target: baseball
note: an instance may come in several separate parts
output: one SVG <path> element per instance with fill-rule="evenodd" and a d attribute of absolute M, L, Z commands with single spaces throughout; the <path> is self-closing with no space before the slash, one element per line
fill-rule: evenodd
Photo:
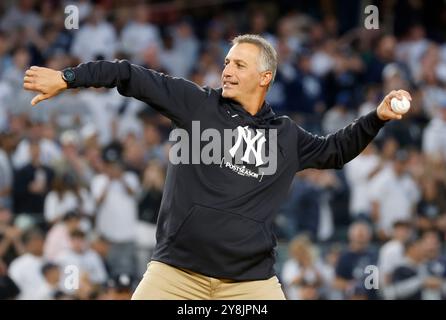
<path fill-rule="evenodd" d="M 399 99 L 395 97 L 391 99 L 391 108 L 395 113 L 400 114 L 405 114 L 410 108 L 410 104 L 409 100 L 405 97 L 402 98 L 402 100 L 399 100 Z"/>

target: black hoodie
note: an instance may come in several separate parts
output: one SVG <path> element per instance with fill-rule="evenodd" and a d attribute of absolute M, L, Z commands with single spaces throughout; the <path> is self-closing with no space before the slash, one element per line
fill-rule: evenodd
<path fill-rule="evenodd" d="M 191 149 L 188 159 L 199 156 L 209 137 L 194 145 L 193 136 L 197 137 L 197 129 L 192 126 L 193 121 L 199 121 L 198 135 L 206 130 L 208 134 L 217 132 L 224 136 L 224 129 L 239 130 L 238 135 L 228 141 L 222 138 L 220 157 L 216 149 L 212 154 L 220 161 L 207 164 L 169 163 L 164 192 L 157 224 L 157 245 L 152 259 L 209 276 L 237 280 L 250 280 L 267 279 L 275 274 L 274 269 L 276 239 L 273 232 L 273 224 L 278 208 L 285 198 L 295 173 L 306 168 L 339 168 L 359 154 L 376 135 L 385 122 L 379 119 L 375 111 L 358 119 L 350 125 L 326 137 L 312 135 L 300 127 L 288 117 L 276 116 L 268 104 L 264 103 L 260 111 L 252 117 L 239 103 L 222 97 L 222 89 L 202 88 L 187 80 L 171 77 L 129 63 L 125 60 L 112 62 L 104 61 L 84 63 L 75 68 L 76 81 L 69 87 L 116 87 L 122 95 L 134 97 L 147 103 L 174 122 L 176 130 L 188 133 L 188 139 L 182 142 Z M 234 165 L 228 150 L 242 133 L 251 138 L 262 129 L 256 146 L 264 136 L 265 155 L 273 155 L 277 164 L 275 172 L 265 174 L 262 165 L 253 162 L 253 154 L 248 154 L 249 160 Z M 272 142 L 277 133 L 277 145 L 269 142 L 270 136 Z M 248 140 L 244 140 L 242 151 L 246 149 Z"/>

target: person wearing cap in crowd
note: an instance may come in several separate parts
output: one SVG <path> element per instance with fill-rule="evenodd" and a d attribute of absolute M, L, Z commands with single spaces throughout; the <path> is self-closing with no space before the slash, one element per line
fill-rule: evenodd
<path fill-rule="evenodd" d="M 137 193 L 140 187 L 138 177 L 133 173 L 125 170 L 125 166 L 122 159 L 122 146 L 118 143 L 113 143 L 103 148 L 104 173 L 96 175 L 92 180 L 91 189 L 92 194 L 96 202 L 97 208 L 95 221 L 96 231 L 107 238 L 110 243 L 110 250 L 107 259 L 113 275 L 124 273 L 135 275 L 136 269 L 135 237 L 136 233 L 138 215 L 137 206 Z"/>
<path fill-rule="evenodd" d="M 83 186 L 89 186 L 90 182 L 93 177 L 94 173 L 93 171 L 85 160 L 80 154 L 80 150 L 82 146 L 79 136 L 74 130 L 67 130 L 62 133 L 60 137 L 60 141 L 62 152 L 61 158 L 54 162 L 52 167 L 59 173 L 70 173 L 74 175 L 79 184 Z"/>
<path fill-rule="evenodd" d="M 377 225 L 377 234 L 380 240 L 385 241 L 390 239 L 393 223 L 398 220 L 407 220 L 411 218 L 414 212 L 417 203 L 420 197 L 420 191 L 416 183 L 407 171 L 409 158 L 409 153 L 405 150 L 398 150 L 395 155 L 394 160 L 392 165 L 383 170 L 373 178 L 370 188 L 370 195 L 372 203 L 372 219 Z"/>

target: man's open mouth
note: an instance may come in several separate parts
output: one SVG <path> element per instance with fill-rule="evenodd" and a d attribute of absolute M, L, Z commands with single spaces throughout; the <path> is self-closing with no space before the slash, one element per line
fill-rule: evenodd
<path fill-rule="evenodd" d="M 233 86 L 238 85 L 238 82 L 232 81 L 223 81 L 223 88 L 229 88 Z"/>

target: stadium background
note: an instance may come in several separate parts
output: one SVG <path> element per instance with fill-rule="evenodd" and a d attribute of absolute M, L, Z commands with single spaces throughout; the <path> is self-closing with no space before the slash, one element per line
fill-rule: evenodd
<path fill-rule="evenodd" d="M 200 1 L 42 1 L 1 1 L 0 8 L 0 299 L 126 299 L 144 271 L 154 244 L 154 231 L 166 168 L 170 122 L 139 101 L 122 97 L 113 89 L 72 90 L 32 108 L 29 103 L 34 95 L 22 89 L 23 73 L 31 64 L 60 69 L 86 61 L 102 59 L 123 59 L 204 85 L 218 87 L 223 60 L 230 46 L 230 39 L 241 33 L 258 33 L 272 42 L 279 54 L 279 68 L 268 98 L 276 113 L 289 115 L 305 128 L 318 135 L 334 132 L 375 107 L 386 93 L 394 89 L 407 89 L 413 98 L 411 111 L 402 120 L 389 123 L 364 153 L 341 170 L 308 170 L 297 174 L 275 224 L 279 241 L 277 271 L 289 299 L 444 299 L 446 295 L 445 235 L 446 231 L 446 48 L 446 4 L 442 1 L 400 0 L 390 1 Z M 79 7 L 80 29 L 67 31 L 64 26 L 64 7 L 70 4 Z M 379 30 L 364 29 L 364 7 L 371 4 L 379 7 Z M 379 290 L 367 289 L 363 284 L 370 281 L 369 265 L 379 267 Z M 78 270 L 79 288 L 67 285 Z M 111 176 L 120 178 L 108 187 L 105 181 Z M 122 181 L 136 193 L 128 193 Z"/>

